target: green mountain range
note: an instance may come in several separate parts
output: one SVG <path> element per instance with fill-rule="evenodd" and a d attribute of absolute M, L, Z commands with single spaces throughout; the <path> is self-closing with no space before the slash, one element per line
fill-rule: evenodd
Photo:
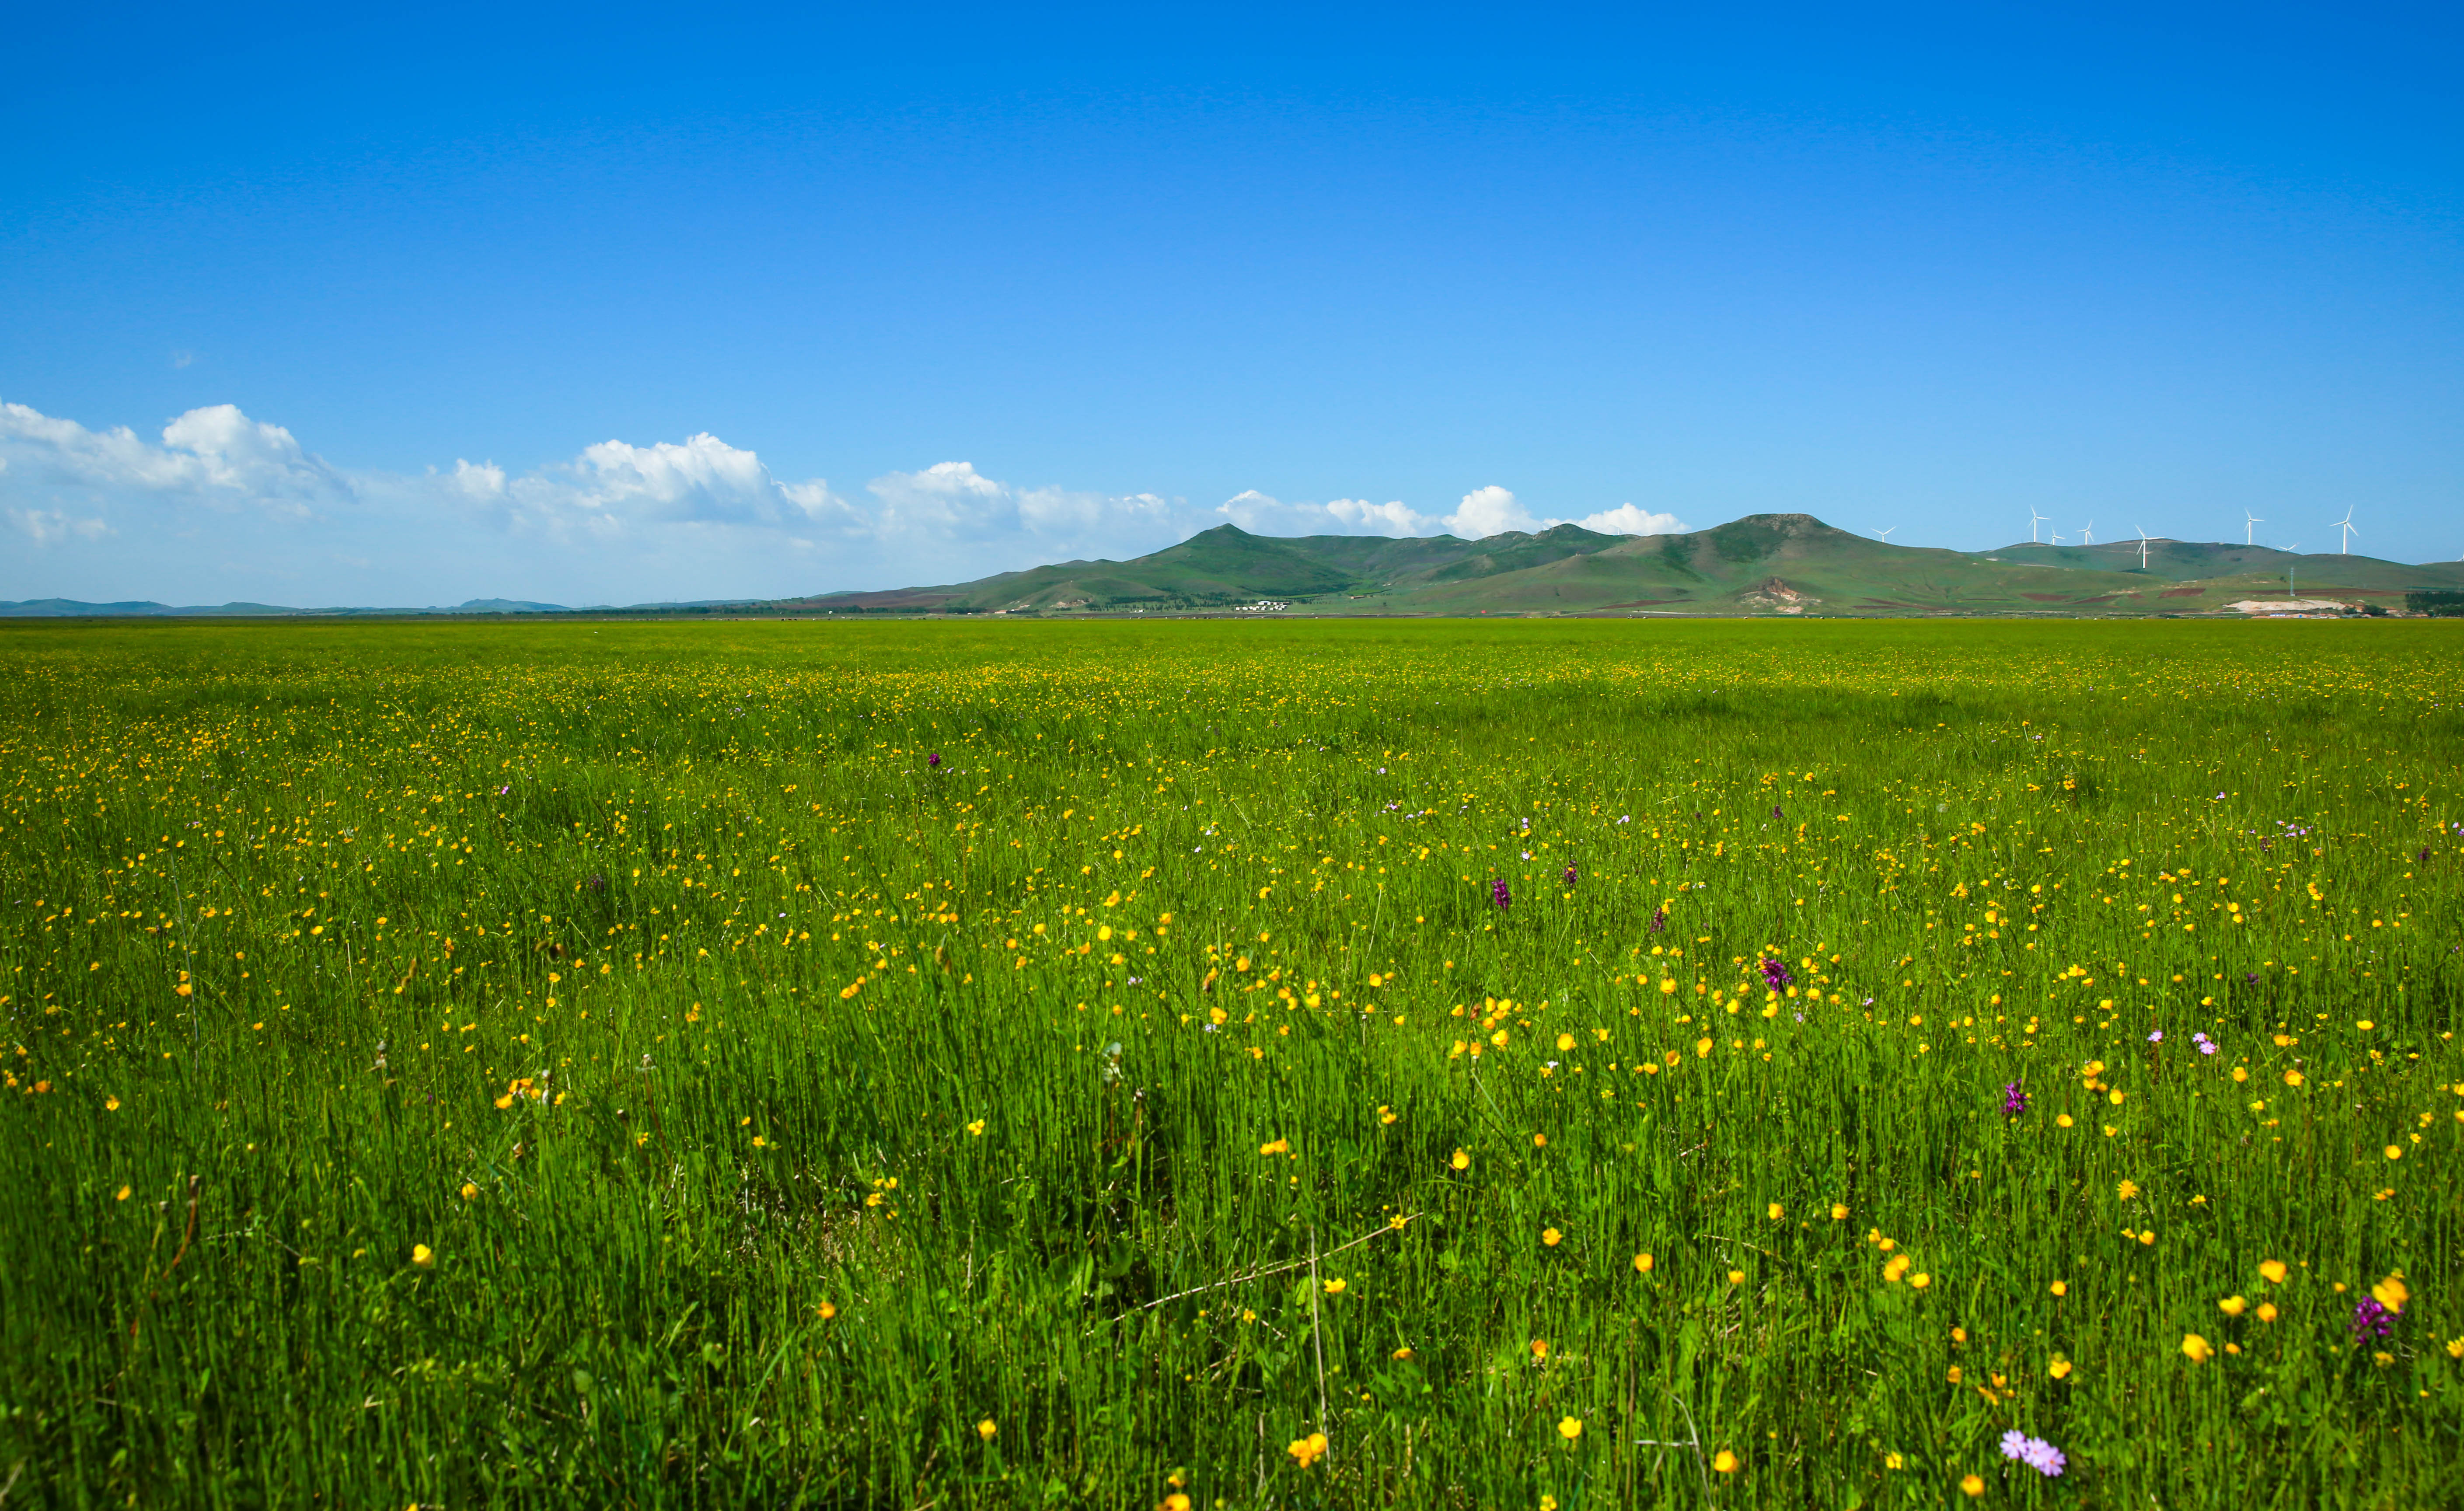
<path fill-rule="evenodd" d="M 0 602 L 0 617 L 590 614 L 626 616 L 897 613 L 1067 615 L 1254 611 L 1315 615 L 1752 614 L 1900 616 L 1925 614 L 2101 616 L 2224 612 L 2248 600 L 2325 599 L 2364 611 L 2464 613 L 2464 562 L 2411 565 L 2346 554 L 2296 555 L 2264 547 L 2154 539 L 2064 547 L 2026 542 L 1981 554 L 1894 545 L 1834 528 L 1806 514 L 1758 515 L 1692 534 L 1637 537 L 1597 534 L 1571 524 L 1485 537 L 1258 537 L 1227 523 L 1134 560 L 1068 561 L 957 584 L 772 601 L 716 601 L 582 609 L 506 600 L 472 601 L 453 608 L 303 610 L 252 603 L 177 608 L 151 602 L 88 603 L 58 600 Z"/>
<path fill-rule="evenodd" d="M 1642 537 L 1600 535 L 1568 523 L 1535 534 L 1512 532 L 1487 537 L 1257 537 L 1227 523 L 1133 561 L 1071 561 L 950 585 L 869 593 L 834 593 L 770 605 L 787 611 L 1023 614 L 1172 612 L 1277 605 L 1276 612 L 1354 615 L 1617 613 L 1859 615 L 1957 614 L 2117 615 L 2222 611 L 2237 602 L 2299 595 L 2391 611 L 2464 589 L 2464 562 L 2411 565 L 2349 555 L 2298 555 L 2258 547 L 2153 539 L 2141 541 L 2071 547 L 2021 544 L 1982 554 L 1892 545 L 1832 527 L 1805 514 L 1758 515 L 1692 534 Z"/>

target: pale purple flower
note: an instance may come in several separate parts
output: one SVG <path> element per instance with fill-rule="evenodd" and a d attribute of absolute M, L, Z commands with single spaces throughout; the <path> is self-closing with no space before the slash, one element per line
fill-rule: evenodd
<path fill-rule="evenodd" d="M 2154 1043 L 2160 1043 L 2164 1038 L 2164 1032 L 2159 1029 L 2151 1032 L 2147 1037 L 2147 1041 Z"/>
<path fill-rule="evenodd" d="M 2006 1458 L 2028 1465 L 2046 1477 L 2058 1477 L 2066 1466 L 2066 1456 L 2044 1439 L 2030 1436 L 2016 1430 L 2004 1433 L 2000 1445 L 2001 1451 Z"/>

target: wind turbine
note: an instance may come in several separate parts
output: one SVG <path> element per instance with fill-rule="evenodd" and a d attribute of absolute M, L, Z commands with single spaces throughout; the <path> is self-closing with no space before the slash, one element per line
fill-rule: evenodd
<path fill-rule="evenodd" d="M 2344 533 L 2341 554 L 2349 555 L 2350 537 L 2353 532 L 2350 517 L 2352 510 L 2348 505 L 2346 515 L 2336 525 Z"/>
<path fill-rule="evenodd" d="M 2037 526 L 2045 521 L 2045 516 L 2038 515 L 2031 505 L 2032 537 L 2032 543 L 2040 543 Z"/>
<path fill-rule="evenodd" d="M 2147 547 L 2150 538 L 2145 531 L 2143 526 L 2135 526 L 2139 533 L 2139 540 L 2141 547 L 2141 567 L 2143 571 L 2146 569 L 2147 561 Z"/>
<path fill-rule="evenodd" d="M 2052 536 L 2051 543 L 2059 546 L 2062 541 L 2062 537 L 2058 532 L 2055 532 Z"/>
<path fill-rule="evenodd" d="M 2253 515 L 2245 508 L 2246 523 L 2246 546 L 2255 544 L 2255 524 L 2265 520 Z"/>
<path fill-rule="evenodd" d="M 1900 527 L 1892 527 L 1887 530 L 1880 530 L 1873 532 L 1887 544 L 1889 535 Z"/>
<path fill-rule="evenodd" d="M 2085 543 L 2092 545 L 2094 543 L 2093 537 L 2093 522 L 2091 519 L 2082 532 Z"/>

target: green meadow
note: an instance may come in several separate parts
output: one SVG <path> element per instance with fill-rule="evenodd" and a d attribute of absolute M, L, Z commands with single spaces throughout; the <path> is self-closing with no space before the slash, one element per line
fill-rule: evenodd
<path fill-rule="evenodd" d="M 1618 1507 L 1640 1505 L 2410 1506 L 2464 1501 L 2463 1052 L 2464 639 L 2447 623 L 1417 623 L 145 624 L 0 630 L 0 1502 L 47 1506 Z"/>

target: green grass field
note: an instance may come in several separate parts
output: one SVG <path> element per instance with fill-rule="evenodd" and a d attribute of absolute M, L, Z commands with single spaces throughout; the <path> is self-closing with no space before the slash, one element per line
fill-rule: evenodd
<path fill-rule="evenodd" d="M 2452 1037 L 2464 986 L 2464 639 L 2446 624 L 1362 624 L 93 626 L 0 629 L 0 1500 L 13 1505 L 1439 1506 L 2425 1505 L 2464 1500 L 2463 1058 Z M 2003 1454 L 2014 1431 L 2067 1456 L 2058 1478 Z"/>

